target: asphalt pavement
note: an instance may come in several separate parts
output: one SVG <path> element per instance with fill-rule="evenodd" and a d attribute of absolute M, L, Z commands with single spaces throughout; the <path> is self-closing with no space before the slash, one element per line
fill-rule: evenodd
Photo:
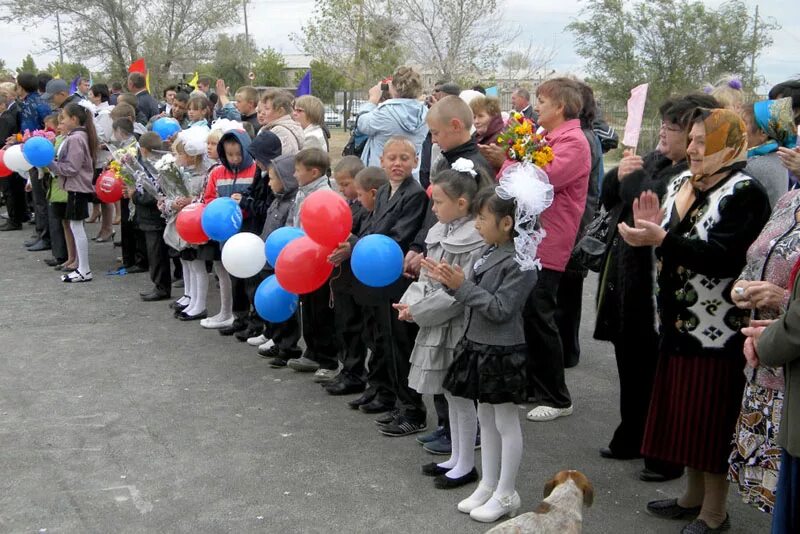
<path fill-rule="evenodd" d="M 288 369 L 270 369 L 251 346 L 172 318 L 166 302 L 142 303 L 137 293 L 150 288 L 148 275 L 106 276 L 120 250 L 109 243 L 89 243 L 94 282 L 64 285 L 55 271 L 42 263 L 49 253 L 28 253 L 21 244 L 32 232 L 27 224 L 24 231 L 0 233 L 0 533 L 178 533 L 235 532 L 303 533 L 479 533 L 488 529 L 455 508 L 473 489 L 437 490 L 419 467 L 432 460 L 411 437 L 391 438 L 378 434 L 372 417 L 346 407 L 347 397 L 330 397 L 307 376 Z M 643 510 L 648 500 L 679 495 L 684 482 L 644 483 L 636 478 L 642 462 L 602 460 L 597 451 L 607 443 L 618 420 L 618 383 L 612 348 L 591 339 L 595 277 L 586 282 L 581 364 L 566 373 L 575 408 L 574 415 L 544 424 L 524 421 L 525 409 L 520 407 L 525 449 L 517 486 L 527 512 L 541 500 L 544 483 L 561 469 L 581 469 L 595 486 L 594 507 L 584 510 L 584 533 L 678 533 L 683 523 L 652 518 Z M 769 532 L 770 517 L 741 502 L 732 488 L 729 500 L 734 533 Z M 212 313 L 219 304 L 214 283 L 208 297 Z M 98 226 L 90 225 L 87 233 L 94 236 Z M 430 409 L 429 428 L 435 423 Z"/>

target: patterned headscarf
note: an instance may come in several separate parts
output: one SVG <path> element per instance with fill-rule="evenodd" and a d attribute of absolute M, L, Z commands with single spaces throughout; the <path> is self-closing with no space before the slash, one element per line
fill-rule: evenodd
<path fill-rule="evenodd" d="M 794 123 L 794 115 L 791 98 L 780 98 L 782 99 L 760 101 L 754 104 L 754 114 L 756 125 L 773 140 L 781 146 L 789 148 L 794 147 L 797 142 L 797 136 Z"/>
<path fill-rule="evenodd" d="M 733 111 L 726 109 L 701 109 L 698 114 L 703 120 L 705 128 L 705 154 L 701 173 L 693 176 L 691 181 L 694 187 L 699 190 L 704 191 L 712 187 L 732 171 L 743 168 L 746 164 L 747 148 L 747 138 L 745 125 L 741 118 Z"/>

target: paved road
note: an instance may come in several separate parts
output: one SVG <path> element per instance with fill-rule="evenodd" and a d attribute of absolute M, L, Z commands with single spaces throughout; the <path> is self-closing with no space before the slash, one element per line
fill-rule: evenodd
<path fill-rule="evenodd" d="M 42 262 L 47 253 L 29 253 L 21 246 L 29 231 L 0 233 L 0 533 L 217 532 L 363 532 L 478 533 L 487 529 L 457 511 L 454 505 L 472 489 L 436 490 L 419 472 L 420 465 L 431 460 L 412 439 L 379 436 L 370 417 L 348 409 L 341 398 L 327 396 L 307 375 L 269 368 L 248 346 L 172 318 L 165 303 L 141 303 L 137 292 L 148 287 L 147 275 L 103 277 L 119 250 L 106 243 L 89 245 L 96 280 L 89 284 L 66 285 Z M 596 449 L 606 444 L 617 421 L 617 380 L 611 347 L 591 340 L 593 294 L 586 294 L 583 362 L 567 374 L 576 409 L 575 415 L 550 423 L 523 422 L 525 449 L 518 487 L 526 511 L 539 502 L 545 480 L 564 467 L 583 470 L 595 484 L 595 506 L 585 512 L 586 533 L 678 533 L 682 524 L 655 519 L 642 512 L 648 499 L 677 495 L 682 483 L 646 484 L 635 478 L 641 463 L 600 460 Z M 732 490 L 730 499 L 734 533 L 767 532 L 770 518 L 740 503 Z"/>

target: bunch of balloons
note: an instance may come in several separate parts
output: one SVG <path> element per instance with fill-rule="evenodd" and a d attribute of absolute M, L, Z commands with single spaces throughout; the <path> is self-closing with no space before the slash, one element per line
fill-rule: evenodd
<path fill-rule="evenodd" d="M 31 137 L 22 144 L 14 144 L 0 151 L 0 178 L 6 177 L 15 172 L 18 173 L 29 171 L 32 167 L 44 167 L 50 164 L 53 160 L 55 156 L 55 149 L 53 143 L 44 137 L 35 136 Z"/>

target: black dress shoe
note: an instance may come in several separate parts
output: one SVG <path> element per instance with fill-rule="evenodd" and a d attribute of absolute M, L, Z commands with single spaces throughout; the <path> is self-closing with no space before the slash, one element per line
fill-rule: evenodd
<path fill-rule="evenodd" d="M 44 260 L 45 264 L 51 267 L 54 267 L 62 264 L 67 260 L 65 259 L 49 258 Z"/>
<path fill-rule="evenodd" d="M 639 479 L 646 482 L 664 482 L 677 479 L 681 477 L 683 473 L 682 471 L 677 471 L 673 473 L 662 473 L 651 470 L 647 468 L 645 468 L 640 471 L 639 475 Z"/>
<path fill-rule="evenodd" d="M 23 244 L 26 248 L 31 246 L 35 244 L 41 240 L 38 236 L 35 236 L 23 242 Z"/>
<path fill-rule="evenodd" d="M 235 337 L 238 341 L 242 342 L 246 342 L 249 338 L 258 336 L 263 333 L 263 327 L 250 327 L 243 330 L 241 330 L 235 333 Z"/>
<path fill-rule="evenodd" d="M 196 315 L 189 315 L 182 311 L 176 314 L 176 316 L 179 320 L 184 321 L 192 321 L 199 320 L 207 318 L 207 313 L 208 312 L 204 311 Z"/>
<path fill-rule="evenodd" d="M 447 474 L 441 474 L 434 479 L 434 486 L 438 489 L 451 489 L 459 487 L 478 481 L 479 477 L 477 470 L 473 467 L 471 471 L 465 475 L 457 478 L 450 478 L 445 475 Z"/>
<path fill-rule="evenodd" d="M 444 474 L 449 471 L 449 469 L 440 467 L 437 463 L 431 462 L 422 466 L 422 471 L 423 475 L 433 477 L 437 477 Z"/>
<path fill-rule="evenodd" d="M 32 252 L 50 250 L 51 248 L 50 243 L 43 240 L 40 240 L 35 243 L 27 248 L 27 250 Z"/>
<path fill-rule="evenodd" d="M 366 385 L 362 383 L 356 383 L 345 380 L 335 381 L 324 386 L 324 388 L 329 395 L 338 396 L 365 392 Z"/>
<path fill-rule="evenodd" d="M 166 300 L 170 299 L 171 295 L 167 293 L 160 291 L 153 291 L 149 293 L 141 296 L 142 301 L 147 302 L 152 302 Z"/>
<path fill-rule="evenodd" d="M 668 519 L 693 519 L 697 517 L 701 510 L 701 506 L 686 508 L 678 505 L 677 499 L 662 499 L 648 502 L 646 509 L 648 513 L 657 517 Z"/>
<path fill-rule="evenodd" d="M 181 299 L 178 299 L 169 304 L 169 308 L 175 310 L 179 311 L 183 311 L 187 306 L 188 308 L 188 304 L 180 304 L 179 301 Z"/>
<path fill-rule="evenodd" d="M 374 399 L 369 402 L 361 405 L 360 404 L 359 408 L 362 412 L 370 414 L 388 412 L 394 409 L 394 406 L 383 401 L 378 399 Z"/>
<path fill-rule="evenodd" d="M 641 458 L 643 456 L 639 453 L 635 453 L 631 452 L 627 453 L 621 453 L 613 451 L 610 447 L 605 447 L 598 450 L 601 457 L 609 459 L 624 460 L 629 460 Z"/>
<path fill-rule="evenodd" d="M 146 269 L 138 265 L 134 265 L 130 267 L 125 268 L 128 274 L 132 274 L 143 273 L 148 272 L 148 269 Z"/>
<path fill-rule="evenodd" d="M 241 319 L 237 318 L 230 327 L 223 328 L 218 330 L 221 336 L 231 336 L 236 333 L 247 328 L 247 322 Z"/>
<path fill-rule="evenodd" d="M 375 396 L 375 390 L 366 390 L 362 395 L 357 398 L 352 400 L 347 403 L 348 407 L 355 410 L 359 409 L 362 406 L 368 404 L 374 400 Z"/>
<path fill-rule="evenodd" d="M 703 520 L 697 519 L 688 524 L 681 530 L 681 534 L 707 534 L 724 532 L 730 530 L 731 526 L 730 517 L 728 513 L 725 519 L 717 528 L 712 528 Z"/>

